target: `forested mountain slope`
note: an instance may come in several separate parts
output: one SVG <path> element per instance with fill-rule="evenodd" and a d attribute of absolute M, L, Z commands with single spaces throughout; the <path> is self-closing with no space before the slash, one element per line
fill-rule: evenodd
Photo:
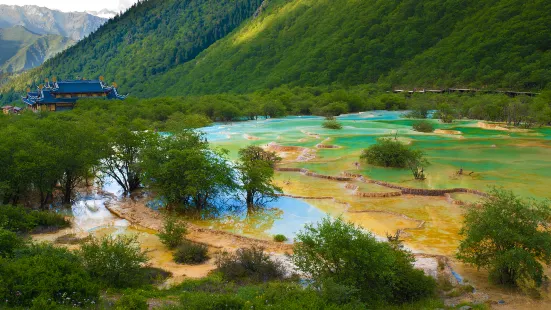
<path fill-rule="evenodd" d="M 38 69 L 11 82 L 10 87 L 23 90 L 30 83 L 51 76 L 62 78 L 106 76 L 107 80 L 116 80 L 122 91 L 143 97 L 230 92 L 242 93 L 280 86 L 349 85 L 380 83 L 389 87 L 441 87 L 460 86 L 536 90 L 551 86 L 551 15 L 551 2 L 544 0 L 523 1 L 519 0 L 403 0 L 395 1 L 373 0 L 264 0 L 262 13 L 256 18 L 250 18 L 260 5 L 261 0 L 242 0 L 234 2 L 202 1 L 149 0 L 135 6 L 122 16 L 110 21 L 97 32 Z"/>
<path fill-rule="evenodd" d="M 46 60 L 59 53 L 76 42 L 68 38 L 52 34 L 46 35 L 42 35 L 34 33 L 22 26 L 15 26 L 7 29 L 0 28 L 0 61 L 0 73 L 6 73 L 17 72 L 35 67 L 40 65 Z"/>
<path fill-rule="evenodd" d="M 551 2 L 542 0 L 531 1 L 513 0 L 444 0 L 421 1 L 413 0 L 391 1 L 305 0 L 274 1 L 264 16 L 251 22 L 210 48 L 198 58 L 151 82 L 160 85 L 171 85 L 167 93 L 211 93 L 227 91 L 245 92 L 287 84 L 294 85 L 324 85 L 335 83 L 347 85 L 380 82 L 394 86 L 409 87 L 440 87 L 463 86 L 524 89 L 539 89 L 551 83 L 551 16 Z M 139 94 L 150 95 L 147 86 Z"/>

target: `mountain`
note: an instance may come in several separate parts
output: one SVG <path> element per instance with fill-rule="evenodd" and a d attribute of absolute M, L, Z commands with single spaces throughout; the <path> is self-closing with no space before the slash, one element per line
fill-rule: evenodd
<path fill-rule="evenodd" d="M 47 77 L 71 78 L 75 76 L 96 77 L 103 74 L 108 80 L 117 80 L 121 91 L 144 97 L 228 92 L 243 93 L 283 86 L 323 86 L 336 84 L 344 86 L 378 83 L 386 87 L 480 87 L 522 90 L 537 90 L 551 87 L 551 17 L 551 2 L 546 0 L 433 0 L 361 1 L 339 0 L 241 0 L 228 3 L 211 0 L 200 1 L 148 0 L 136 4 L 123 14 L 111 20 L 96 32 L 35 70 L 12 80 L 5 88 L 20 90 Z"/>
<path fill-rule="evenodd" d="M 193 60 L 151 80 L 132 92 L 144 96 L 168 94 L 198 94 L 228 92 L 248 92 L 281 86 L 312 86 L 338 84 L 346 86 L 371 83 L 381 83 L 390 87 L 410 88 L 449 87 L 482 87 L 527 90 L 538 90 L 551 87 L 551 15 L 551 1 L 543 0 L 526 1 L 520 0 L 403 0 L 399 1 L 292 0 L 288 1 L 271 1 L 259 18 L 250 20 L 230 35 L 210 47 Z M 161 91 L 155 91 L 154 85 L 164 85 Z"/>
<path fill-rule="evenodd" d="M 117 12 L 106 9 L 102 9 L 104 10 L 96 11 L 87 11 L 85 12 L 91 15 L 106 19 L 110 19 L 115 17 L 118 13 Z"/>
<path fill-rule="evenodd" d="M 58 35 L 49 34 L 45 35 L 34 33 L 22 26 L 13 26 L 15 27 L 4 29 L 0 29 L 0 46 L 3 46 L 0 50 L 0 73 L 10 73 L 22 71 L 39 66 L 46 60 L 59 53 L 76 42 L 72 40 Z"/>
<path fill-rule="evenodd" d="M 120 85 L 125 85 L 123 91 L 129 90 L 138 85 L 144 83 L 154 76 L 163 74 L 174 67 L 194 59 L 197 55 L 218 40 L 224 37 L 253 15 L 262 2 L 261 0 L 242 0 L 228 1 L 206 0 L 201 1 L 179 0 L 150 0 L 137 3 L 124 13 L 110 20 L 97 31 L 64 52 L 59 56 L 49 60 L 43 67 L 19 78 L 24 80 L 28 77 L 55 76 L 65 79 L 70 79 L 77 76 L 94 77 L 105 76 L 106 80 L 115 81 Z"/>
<path fill-rule="evenodd" d="M 0 5 L 0 28 L 9 28 L 18 25 L 23 26 L 34 33 L 41 34 L 54 34 L 69 38 L 75 41 L 81 40 L 97 29 L 107 21 L 107 19 L 92 15 L 87 13 L 73 12 L 67 13 L 42 7 L 27 5 L 23 6 L 5 5 Z"/>

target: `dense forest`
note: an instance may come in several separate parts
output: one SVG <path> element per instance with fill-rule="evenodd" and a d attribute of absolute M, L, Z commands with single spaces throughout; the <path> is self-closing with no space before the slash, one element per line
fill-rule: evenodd
<path fill-rule="evenodd" d="M 368 1 L 354 2 L 342 0 L 271 0 L 261 5 L 261 1 L 240 1 L 233 3 L 149 0 L 138 3 L 127 12 L 111 21 L 95 33 L 40 68 L 12 79 L 4 85 L 2 103 L 18 99 L 13 90 L 20 91 L 53 75 L 65 80 L 77 77 L 96 78 L 101 75 L 118 83 L 122 92 L 144 97 L 211 94 L 228 92 L 245 93 L 282 86 L 324 86 L 336 84 L 343 86 L 377 83 L 387 90 L 393 87 L 478 87 L 538 91 L 549 87 L 551 81 L 550 18 L 551 5 L 548 1 L 492 0 L 485 1 L 453 0 L 412 1 Z"/>

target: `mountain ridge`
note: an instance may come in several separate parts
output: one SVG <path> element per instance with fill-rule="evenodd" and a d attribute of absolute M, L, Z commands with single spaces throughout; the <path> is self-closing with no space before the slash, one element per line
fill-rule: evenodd
<path fill-rule="evenodd" d="M 11 28 L 0 28 L 0 45 L 4 47 L 0 52 L 0 73 L 15 73 L 41 65 L 46 60 L 54 56 L 75 43 L 73 40 L 58 35 L 50 34 L 43 35 L 35 33 L 20 25 L 16 25 Z"/>
<path fill-rule="evenodd" d="M 220 4 L 210 0 L 199 4 L 189 1 L 171 1 L 149 0 L 136 4 L 126 12 L 110 21 L 91 37 L 49 61 L 40 68 L 13 80 L 4 89 L 20 90 L 47 77 L 70 78 L 77 75 L 95 77 L 102 75 L 118 82 L 120 91 L 142 97 L 194 95 L 224 93 L 247 93 L 284 86 L 303 87 L 339 85 L 345 87 L 364 84 L 379 84 L 385 89 L 414 87 L 425 88 L 471 87 L 493 89 L 538 90 L 551 88 L 551 28 L 544 26 L 551 24 L 551 17 L 544 13 L 551 10 L 551 3 L 544 0 L 535 0 L 528 3 L 520 0 L 429 0 L 425 1 L 403 0 L 392 2 L 374 0 L 360 1 L 336 0 L 302 0 L 238 1 L 235 5 Z"/>
<path fill-rule="evenodd" d="M 63 12 L 43 7 L 31 5 L 18 6 L 16 5 L 4 5 L 0 4 L 0 28 L 9 28 L 16 25 L 21 25 L 34 32 L 40 34 L 55 34 L 70 38 L 77 41 L 82 39 L 97 29 L 107 21 L 107 19 L 96 16 L 83 12 Z"/>

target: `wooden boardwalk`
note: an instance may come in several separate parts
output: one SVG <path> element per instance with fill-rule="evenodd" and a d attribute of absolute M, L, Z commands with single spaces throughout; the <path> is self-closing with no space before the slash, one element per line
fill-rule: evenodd
<path fill-rule="evenodd" d="M 402 93 L 411 94 L 418 93 L 422 94 L 427 93 L 437 93 L 441 94 L 450 93 L 475 93 L 496 94 L 505 94 L 511 97 L 514 97 L 524 95 L 532 97 L 539 95 L 541 93 L 531 92 L 508 91 L 494 90 L 475 89 L 463 88 L 458 88 L 436 89 L 428 89 L 416 88 L 413 90 L 407 90 L 397 89 L 393 90 L 393 93 Z"/>

